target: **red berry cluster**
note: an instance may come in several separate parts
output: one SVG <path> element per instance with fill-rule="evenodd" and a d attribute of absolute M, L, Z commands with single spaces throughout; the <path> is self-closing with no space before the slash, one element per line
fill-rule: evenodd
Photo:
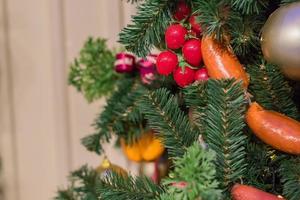
<path fill-rule="evenodd" d="M 158 55 L 157 62 L 157 72 L 162 75 L 167 76 L 173 73 L 173 77 L 175 81 L 179 86 L 183 87 L 188 85 L 196 81 L 206 81 L 208 78 L 208 74 L 205 68 L 201 68 L 202 64 L 201 39 L 200 41 L 201 33 L 201 26 L 196 21 L 196 16 L 191 14 L 191 10 L 189 6 L 184 1 L 180 1 L 177 6 L 177 7 L 173 16 L 176 22 L 171 25 L 166 29 L 165 36 L 165 40 L 168 50 L 162 52 Z"/>

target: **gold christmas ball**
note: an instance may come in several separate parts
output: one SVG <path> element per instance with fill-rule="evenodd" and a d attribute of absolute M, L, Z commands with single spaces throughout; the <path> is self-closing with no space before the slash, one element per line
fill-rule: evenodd
<path fill-rule="evenodd" d="M 126 171 L 127 170 L 125 170 L 119 166 L 111 163 L 108 159 L 109 158 L 105 157 L 102 162 L 101 165 L 96 168 L 97 173 L 102 177 L 106 177 L 109 173 L 113 172 L 125 177 L 128 175 Z"/>
<path fill-rule="evenodd" d="M 291 78 L 296 79 L 300 78 L 300 2 L 296 2 L 281 7 L 274 11 L 269 17 L 267 21 L 262 30 L 261 40 L 261 44 L 263 53 L 266 60 L 272 63 L 279 65 L 287 75 Z"/>

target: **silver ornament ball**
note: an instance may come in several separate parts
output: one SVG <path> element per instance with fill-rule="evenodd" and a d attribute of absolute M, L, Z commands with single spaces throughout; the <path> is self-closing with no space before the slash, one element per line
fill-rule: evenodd
<path fill-rule="evenodd" d="M 261 43 L 262 49 L 265 59 L 272 63 L 279 65 L 283 70 L 285 74 L 294 79 L 300 78 L 300 2 L 296 2 L 281 7 L 274 11 L 269 17 L 262 30 Z"/>

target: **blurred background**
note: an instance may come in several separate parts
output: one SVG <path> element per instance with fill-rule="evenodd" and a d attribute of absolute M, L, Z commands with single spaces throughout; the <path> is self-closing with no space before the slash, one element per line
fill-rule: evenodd
<path fill-rule="evenodd" d="M 90 36 L 107 38 L 110 47 L 117 47 L 118 33 L 130 20 L 130 16 L 135 13 L 135 8 L 124 0 L 19 0 L 0 0 L 0 155 L 1 159 L 0 176 L 0 199 L 11 200 L 37 200 L 52 199 L 58 187 L 62 187 L 67 181 L 66 177 L 70 171 L 75 169 L 86 163 L 92 166 L 96 166 L 100 163 L 101 158 L 87 151 L 80 144 L 80 138 L 94 131 L 90 125 L 105 103 L 105 99 L 89 105 L 81 94 L 77 93 L 74 88 L 67 85 L 68 65 L 78 54 L 85 40 Z M 130 165 L 119 152 L 106 145 L 108 155 L 111 161 L 125 168 L 130 168 L 134 170 L 137 166 Z M 1 195 L 4 190 L 4 199 Z"/>

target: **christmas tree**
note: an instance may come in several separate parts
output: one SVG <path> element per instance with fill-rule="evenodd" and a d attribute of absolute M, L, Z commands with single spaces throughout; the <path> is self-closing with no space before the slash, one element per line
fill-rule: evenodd
<path fill-rule="evenodd" d="M 89 102 L 96 100 L 103 96 L 107 97 L 107 104 L 94 123 L 95 133 L 82 139 L 82 143 L 87 149 L 100 155 L 104 152 L 102 144 L 111 141 L 112 135 L 118 138 L 117 143 L 129 159 L 136 162 L 145 162 L 157 160 L 162 156 L 167 156 L 170 163 L 168 175 L 157 182 L 145 176 L 134 176 L 104 159 L 103 164 L 97 169 L 85 166 L 71 173 L 69 188 L 57 192 L 56 200 L 97 199 L 121 200 L 136 199 L 156 199 L 167 200 L 172 199 L 233 200 L 274 200 L 278 199 L 300 200 L 300 117 L 299 110 L 300 38 L 300 2 L 295 0 L 132 0 L 127 3 L 137 3 L 137 14 L 132 17 L 132 22 L 119 33 L 119 41 L 127 51 L 121 52 L 109 50 L 104 39 L 88 39 L 79 56 L 72 64 L 68 81 L 81 92 Z M 160 51 L 158 56 L 151 53 L 154 48 Z"/>

